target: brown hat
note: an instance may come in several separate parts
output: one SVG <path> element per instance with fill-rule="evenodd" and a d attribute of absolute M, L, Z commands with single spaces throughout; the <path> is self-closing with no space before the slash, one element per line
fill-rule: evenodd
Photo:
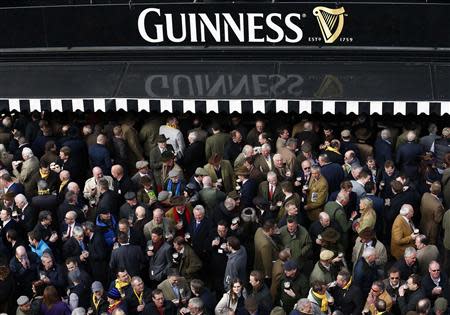
<path fill-rule="evenodd" d="M 173 159 L 175 157 L 173 153 L 174 152 L 172 152 L 168 150 L 166 151 L 164 151 L 161 155 L 161 160 L 162 162 L 166 162 Z"/>
<path fill-rule="evenodd" d="M 222 161 L 222 157 L 218 154 L 217 153 L 213 153 L 211 157 L 209 158 L 208 163 L 213 165 L 217 165 Z"/>
<path fill-rule="evenodd" d="M 359 236 L 360 238 L 365 239 L 371 239 L 375 237 L 375 235 L 376 235 L 374 230 L 370 228 L 365 228 L 364 230 L 360 231 Z"/>
<path fill-rule="evenodd" d="M 163 133 L 161 136 L 160 134 L 157 138 L 157 143 L 164 143 L 168 140 L 169 140 Z"/>
<path fill-rule="evenodd" d="M 173 206 L 178 206 L 185 205 L 186 201 L 186 198 L 183 196 L 175 196 L 170 199 L 170 204 Z"/>
<path fill-rule="evenodd" d="M 237 176 L 243 176 L 247 177 L 251 174 L 250 173 L 247 167 L 243 166 L 239 167 L 235 174 Z"/>
<path fill-rule="evenodd" d="M 240 196 L 238 192 L 234 190 L 230 192 L 229 192 L 227 196 L 229 198 L 236 199 L 234 200 L 239 199 L 240 199 Z"/>
<path fill-rule="evenodd" d="M 333 243 L 337 242 L 340 238 L 340 233 L 335 229 L 331 227 L 329 227 L 323 232 L 321 234 L 323 240 L 328 242 Z"/>

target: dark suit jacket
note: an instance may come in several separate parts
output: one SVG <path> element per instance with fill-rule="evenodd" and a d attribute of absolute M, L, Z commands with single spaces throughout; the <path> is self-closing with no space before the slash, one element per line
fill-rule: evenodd
<path fill-rule="evenodd" d="M 257 182 L 253 179 L 249 178 L 241 187 L 241 192 L 240 190 L 241 198 L 241 204 L 240 204 L 242 208 L 249 207 L 253 207 L 253 203 L 252 202 L 253 198 L 257 195 L 257 191 L 258 187 Z"/>
<path fill-rule="evenodd" d="M 24 194 L 25 192 L 24 186 L 22 184 L 18 183 L 13 183 L 5 192 L 5 193 L 8 192 L 13 193 L 17 195 L 18 194 Z"/>
<path fill-rule="evenodd" d="M 423 151 L 421 145 L 417 143 L 409 142 L 400 146 L 397 151 L 396 162 L 400 169 L 402 171 L 411 179 L 417 179 L 419 174 L 418 170 L 420 159 L 421 154 L 422 155 Z"/>
<path fill-rule="evenodd" d="M 24 209 L 22 209 L 23 220 L 21 220 L 21 223 L 25 229 L 26 232 L 30 232 L 35 226 L 37 222 L 38 213 L 35 210 L 29 203 Z"/>
<path fill-rule="evenodd" d="M 89 252 L 88 262 L 93 275 L 95 275 L 95 280 L 102 280 L 106 281 L 108 276 L 105 271 L 108 267 L 108 259 L 110 252 L 103 236 L 100 232 L 94 232 L 92 238 L 87 241 L 87 245 Z"/>
<path fill-rule="evenodd" d="M 192 219 L 188 227 L 188 232 L 190 233 L 191 237 L 192 246 L 195 252 L 202 260 L 206 258 L 208 249 L 211 243 L 210 240 L 210 236 L 213 229 L 212 223 L 209 218 L 205 217 L 201 222 L 199 226 L 196 229 L 196 220 Z"/>
<path fill-rule="evenodd" d="M 92 145 L 91 145 L 88 150 L 89 154 L 89 158 L 90 166 L 91 169 L 96 166 L 100 167 L 102 170 L 104 175 L 110 175 L 111 171 L 112 163 L 110 153 L 106 146 L 97 143 Z"/>
<path fill-rule="evenodd" d="M 121 204 L 120 201 L 120 197 L 115 191 L 109 190 L 104 192 L 104 193 L 100 195 L 98 204 L 97 209 L 97 216 L 98 214 L 98 210 L 104 209 L 108 209 L 114 216 L 118 217 L 119 212 L 119 208 Z"/>
<path fill-rule="evenodd" d="M 195 186 L 195 189 L 198 193 L 203 187 L 195 180 L 194 176 L 191 176 L 190 181 L 189 179 L 189 184 L 191 184 Z"/>
<path fill-rule="evenodd" d="M 56 209 L 58 208 L 58 200 L 56 195 L 40 195 L 32 198 L 31 204 L 34 209 L 35 209 L 36 213 L 38 213 L 44 210 L 47 210 L 53 213 L 56 213 Z"/>
<path fill-rule="evenodd" d="M 378 137 L 375 142 L 374 150 L 375 152 L 375 160 L 378 167 L 382 168 L 384 167 L 384 163 L 388 160 L 393 160 L 392 149 L 392 144 L 389 143 L 383 140 L 379 137 Z"/>
<path fill-rule="evenodd" d="M 339 164 L 334 163 L 330 163 L 321 167 L 321 173 L 326 179 L 328 183 L 328 192 L 330 193 L 339 190 L 341 182 L 344 180 L 345 176 L 344 172 L 342 168 Z"/>
<path fill-rule="evenodd" d="M 259 186 L 258 191 L 258 195 L 262 197 L 266 200 L 271 202 L 273 204 L 275 204 L 279 201 L 283 201 L 285 196 L 284 195 L 281 188 L 281 185 L 279 184 L 276 185 L 274 193 L 271 201 L 269 199 L 269 185 L 268 181 L 263 181 Z"/>
<path fill-rule="evenodd" d="M 163 315 L 177 315 L 177 309 L 176 305 L 172 302 L 168 300 L 165 300 L 163 305 L 164 311 Z M 153 302 L 145 305 L 144 310 L 142 314 L 145 315 L 160 315 L 160 314 L 156 307 L 154 303 Z"/>
<path fill-rule="evenodd" d="M 146 262 L 142 251 L 140 247 L 135 245 L 123 245 L 118 248 L 112 251 L 111 258 L 109 264 L 111 269 L 115 272 L 119 269 L 122 268 L 126 269 L 131 277 L 140 275 L 142 268 Z"/>
<path fill-rule="evenodd" d="M 72 237 L 66 241 L 63 245 L 62 248 L 62 252 L 63 260 L 65 260 L 70 257 L 72 257 L 76 259 L 79 265 L 81 262 L 79 256 L 81 255 L 82 251 L 82 250 L 77 240 L 73 237 Z"/>
<path fill-rule="evenodd" d="M 431 277 L 429 273 L 426 275 L 422 277 L 422 287 L 425 293 L 426 297 L 430 299 L 433 303 L 438 297 L 442 297 L 448 300 L 450 291 L 449 287 L 449 283 L 447 274 L 441 271 L 440 276 L 440 280 L 439 285 L 442 289 L 441 294 L 439 295 L 434 295 L 433 296 L 432 291 L 436 286 Z"/>
<path fill-rule="evenodd" d="M 200 141 L 197 141 L 186 147 L 182 160 L 181 159 L 180 164 L 185 170 L 188 178 L 194 174 L 197 167 L 201 167 L 206 164 L 205 147 L 204 143 Z"/>

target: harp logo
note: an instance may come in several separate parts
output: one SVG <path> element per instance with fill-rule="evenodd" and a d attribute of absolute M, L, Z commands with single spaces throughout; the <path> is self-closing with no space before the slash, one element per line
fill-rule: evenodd
<path fill-rule="evenodd" d="M 333 9 L 321 6 L 313 8 L 313 13 L 316 17 L 321 30 L 324 41 L 329 44 L 335 42 L 338 38 L 343 30 L 344 22 L 344 15 L 345 11 L 344 7 Z"/>

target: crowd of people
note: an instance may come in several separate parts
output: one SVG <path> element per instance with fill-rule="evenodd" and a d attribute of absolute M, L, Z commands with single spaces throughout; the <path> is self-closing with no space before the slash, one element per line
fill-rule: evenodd
<path fill-rule="evenodd" d="M 449 314 L 450 224 L 450 126 L 407 122 L 402 127 L 391 126 L 364 114 L 347 121 L 302 120 L 294 122 L 264 116 L 248 122 L 236 114 L 209 120 L 196 116 L 183 117 L 135 114 L 56 116 L 35 112 L 30 114 L 3 115 L 0 125 L 0 313 L 23 315 L 111 314 L 150 315 L 237 315 L 422 314 Z"/>

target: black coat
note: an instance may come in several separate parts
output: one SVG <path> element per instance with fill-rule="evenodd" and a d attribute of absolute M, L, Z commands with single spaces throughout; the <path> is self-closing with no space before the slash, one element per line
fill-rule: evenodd
<path fill-rule="evenodd" d="M 33 230 L 37 223 L 38 215 L 37 211 L 29 204 L 23 209 L 22 210 L 22 218 L 21 223 L 27 233 Z"/>
<path fill-rule="evenodd" d="M 197 167 L 203 167 L 206 163 L 205 149 L 205 145 L 202 141 L 197 141 L 187 146 L 180 164 L 185 170 L 188 178 L 194 174 Z"/>
<path fill-rule="evenodd" d="M 442 297 L 448 300 L 450 291 L 449 288 L 449 284 L 448 277 L 445 273 L 441 271 L 440 276 L 440 280 L 439 285 L 442 289 L 441 294 L 439 295 L 434 295 L 433 296 L 432 291 L 436 286 L 432 279 L 431 278 L 430 274 L 425 275 L 422 279 L 422 287 L 425 293 L 426 297 L 430 299 L 433 303 L 438 297 Z"/>
<path fill-rule="evenodd" d="M 413 292 L 409 291 L 406 291 L 405 295 L 398 298 L 398 304 L 401 311 L 401 314 L 404 315 L 409 311 L 414 311 L 416 308 L 417 302 L 422 299 L 426 297 L 424 292 L 422 288 L 419 288 L 419 289 Z"/>
<path fill-rule="evenodd" d="M 369 265 L 366 260 L 361 256 L 356 263 L 354 268 L 353 277 L 353 283 L 360 288 L 363 296 L 366 297 L 371 289 L 372 283 L 378 279 L 377 268 L 375 264 Z"/>
<path fill-rule="evenodd" d="M 340 185 L 343 180 L 344 180 L 345 176 L 344 172 L 342 168 L 339 164 L 334 163 L 330 163 L 325 165 L 321 167 L 321 173 L 326 179 L 328 183 L 328 191 L 329 193 L 340 190 Z"/>
<path fill-rule="evenodd" d="M 211 243 L 210 241 L 210 236 L 213 228 L 212 223 L 206 216 L 201 222 L 197 228 L 196 220 L 192 219 L 188 227 L 188 231 L 191 236 L 191 241 L 192 247 L 197 255 L 203 260 L 203 259 L 207 258 L 207 254 Z"/>
<path fill-rule="evenodd" d="M 394 265 L 400 272 L 400 277 L 401 279 L 406 281 L 409 277 L 411 274 L 418 273 L 419 271 L 417 260 L 412 266 L 408 266 L 406 263 L 404 258 L 399 259 Z"/>
<path fill-rule="evenodd" d="M 163 315 L 177 315 L 177 308 L 173 302 L 166 300 L 165 300 L 163 305 L 163 309 L 164 309 Z M 143 313 L 143 315 L 160 315 L 159 311 L 157 310 L 156 306 L 153 302 L 145 305 Z"/>
<path fill-rule="evenodd" d="M 105 209 L 109 209 L 110 213 L 116 217 L 118 217 L 119 212 L 119 208 L 121 204 L 121 198 L 115 191 L 109 190 L 107 191 L 106 191 L 100 195 L 99 200 L 97 207 L 97 212 L 96 217 L 98 214 L 98 210 Z"/>
<path fill-rule="evenodd" d="M 362 292 L 358 286 L 352 284 L 352 285 L 346 290 L 337 286 L 331 288 L 330 291 L 334 299 L 334 306 L 335 310 L 339 310 L 343 312 L 343 314 L 353 315 L 357 315 L 361 314 L 363 309 L 364 303 Z"/>
<path fill-rule="evenodd" d="M 32 296 L 32 290 L 31 283 L 39 278 L 38 275 L 38 268 L 40 261 L 39 257 L 35 253 L 31 252 L 27 252 L 28 257 L 29 259 L 30 265 L 28 269 L 24 269 L 20 261 L 14 256 L 10 261 L 9 266 L 14 278 L 17 285 L 17 288 L 21 295 Z"/>
<path fill-rule="evenodd" d="M 56 195 L 40 195 L 32 198 L 31 205 L 35 210 L 37 214 L 38 213 L 44 210 L 48 210 L 49 211 L 53 214 L 55 214 L 58 207 L 58 199 Z"/>
<path fill-rule="evenodd" d="M 123 268 L 127 270 L 131 277 L 140 275 L 142 269 L 146 262 L 142 249 L 138 246 L 134 245 L 123 245 L 118 248 L 112 251 L 111 258 L 109 264 L 113 272 L 115 272 L 119 269 Z"/>
<path fill-rule="evenodd" d="M 258 187 L 258 183 L 253 179 L 249 178 L 244 184 L 242 184 L 240 192 L 241 197 L 241 201 L 240 206 L 241 208 L 252 207 L 253 207 L 253 201 L 252 203 L 253 198 L 257 195 Z"/>
<path fill-rule="evenodd" d="M 376 163 L 379 168 L 384 168 L 384 163 L 388 160 L 394 161 L 393 160 L 392 147 L 392 143 L 389 143 L 383 140 L 379 137 L 378 137 L 375 142 L 374 148 L 375 154 L 375 159 Z"/>
<path fill-rule="evenodd" d="M 82 250 L 79 243 L 78 242 L 73 236 L 66 241 L 65 242 L 62 247 L 62 252 L 63 260 L 65 260 L 68 258 L 74 258 L 77 260 L 78 264 L 81 264 L 80 257 Z"/>
<path fill-rule="evenodd" d="M 172 261 L 172 247 L 165 241 L 158 250 L 154 252 L 153 256 L 148 257 L 149 261 L 149 270 L 150 280 L 153 280 L 159 282 L 163 281 L 167 275 L 167 271 L 171 265 Z"/>
<path fill-rule="evenodd" d="M 94 232 L 93 236 L 87 241 L 87 245 L 89 252 L 88 262 L 93 275 L 95 280 L 101 281 L 104 285 L 106 282 L 107 276 L 105 271 L 108 269 L 108 265 L 109 251 L 108 247 L 103 236 L 100 232 Z"/>
<path fill-rule="evenodd" d="M 143 313 L 137 311 L 137 308 L 140 304 L 136 294 L 134 294 L 134 290 L 129 290 L 127 295 L 126 296 L 125 301 L 127 305 L 128 315 L 140 315 Z M 146 304 L 151 302 L 151 290 L 145 287 L 143 293 L 143 302 Z"/>
<path fill-rule="evenodd" d="M 413 180 L 417 178 L 419 174 L 418 170 L 420 159 L 421 154 L 422 155 L 423 151 L 422 147 L 419 143 L 409 142 L 400 146 L 397 152 L 396 161 L 401 171 L 405 173 L 407 177 Z"/>

